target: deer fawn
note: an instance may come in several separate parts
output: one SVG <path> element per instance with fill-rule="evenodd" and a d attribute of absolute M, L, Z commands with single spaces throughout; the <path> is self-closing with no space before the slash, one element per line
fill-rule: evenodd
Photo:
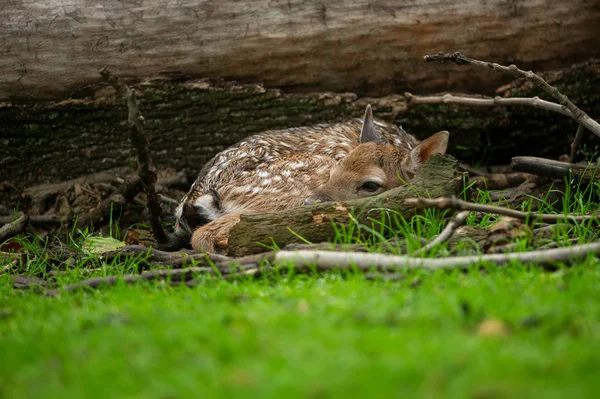
<path fill-rule="evenodd" d="M 446 154 L 449 132 L 441 131 L 421 142 L 397 126 L 373 119 L 370 104 L 362 120 L 357 119 L 337 124 L 295 128 L 264 132 L 247 138 L 218 154 L 204 166 L 194 184 L 178 206 L 174 246 L 191 245 L 195 251 L 226 252 L 229 231 L 239 220 L 240 214 L 275 211 L 317 202 L 354 199 L 375 195 L 409 182 L 418 171 L 420 166 L 434 153 Z"/>

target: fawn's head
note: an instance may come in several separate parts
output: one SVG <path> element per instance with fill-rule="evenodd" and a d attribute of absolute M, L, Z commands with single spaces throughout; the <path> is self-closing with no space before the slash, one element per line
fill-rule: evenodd
<path fill-rule="evenodd" d="M 370 105 L 367 105 L 360 137 L 360 144 L 336 165 L 331 171 L 329 180 L 317 189 L 314 194 L 305 200 L 305 204 L 311 204 L 317 202 L 333 201 L 356 199 L 375 195 L 407 183 L 414 178 L 421 165 L 427 161 L 432 154 L 445 154 L 447 149 L 449 133 L 445 131 L 441 131 L 422 141 L 416 146 L 409 150 L 395 146 L 383 140 L 375 125 Z"/>

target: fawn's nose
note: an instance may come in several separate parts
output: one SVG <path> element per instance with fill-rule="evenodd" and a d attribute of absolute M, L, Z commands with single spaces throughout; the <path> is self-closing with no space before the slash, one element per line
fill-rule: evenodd
<path fill-rule="evenodd" d="M 320 194 L 316 195 L 313 195 L 309 197 L 307 197 L 304 201 L 304 205 L 312 205 L 317 203 L 330 202 L 334 200 L 330 197 L 326 195 Z"/>

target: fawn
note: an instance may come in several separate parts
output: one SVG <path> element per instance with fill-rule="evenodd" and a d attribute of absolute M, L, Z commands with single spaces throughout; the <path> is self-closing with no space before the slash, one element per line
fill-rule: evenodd
<path fill-rule="evenodd" d="M 411 180 L 419 170 L 419 166 L 435 153 L 446 154 L 449 133 L 443 130 L 420 142 L 414 137 L 396 126 L 374 119 L 369 104 L 362 120 L 358 119 L 336 124 L 327 124 L 265 132 L 248 137 L 218 154 L 204 166 L 190 190 L 177 207 L 174 245 L 179 247 L 190 244 L 195 251 L 226 252 L 229 231 L 239 220 L 241 214 L 275 211 L 317 202 L 354 199 L 374 195 L 401 185 Z"/>

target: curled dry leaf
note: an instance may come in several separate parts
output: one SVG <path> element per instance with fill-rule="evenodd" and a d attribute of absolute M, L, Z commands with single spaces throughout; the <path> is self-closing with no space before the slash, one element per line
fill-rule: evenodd
<path fill-rule="evenodd" d="M 486 244 L 487 252 L 489 253 L 494 251 L 494 247 L 509 244 L 514 238 L 519 238 L 526 237 L 531 235 L 531 228 L 520 220 L 515 218 L 505 216 L 501 216 L 496 224 L 495 224 L 489 228 L 489 235 Z"/>

